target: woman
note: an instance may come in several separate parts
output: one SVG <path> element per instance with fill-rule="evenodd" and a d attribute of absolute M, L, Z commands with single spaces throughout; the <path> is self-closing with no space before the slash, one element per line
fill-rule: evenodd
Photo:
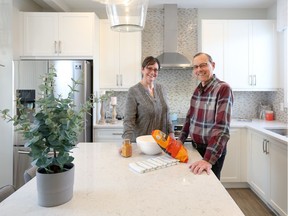
<path fill-rule="evenodd" d="M 160 64 L 158 59 L 151 56 L 147 56 L 144 60 L 142 64 L 142 78 L 140 82 L 133 86 L 129 89 L 128 94 L 126 101 L 125 113 L 123 125 L 124 125 L 124 129 L 122 137 L 124 139 L 130 139 L 131 142 L 135 142 L 137 137 L 143 135 L 150 135 L 153 130 L 157 129 L 161 130 L 165 133 L 168 134 L 174 138 L 174 133 L 171 121 L 169 117 L 169 110 L 166 98 L 166 93 L 162 85 L 154 81 L 158 78 L 158 73 L 160 68 Z"/>

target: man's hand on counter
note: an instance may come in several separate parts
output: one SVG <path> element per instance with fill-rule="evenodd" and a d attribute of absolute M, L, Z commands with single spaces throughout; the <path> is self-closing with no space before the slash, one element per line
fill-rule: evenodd
<path fill-rule="evenodd" d="M 193 162 L 189 167 L 191 171 L 195 174 L 200 174 L 204 171 L 206 171 L 209 176 L 212 166 L 209 162 L 208 162 L 204 160 L 200 160 L 200 161 Z"/>

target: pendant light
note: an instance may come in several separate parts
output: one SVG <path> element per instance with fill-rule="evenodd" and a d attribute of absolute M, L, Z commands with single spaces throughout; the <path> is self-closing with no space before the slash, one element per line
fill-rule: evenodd
<path fill-rule="evenodd" d="M 127 32 L 142 31 L 144 28 L 146 17 L 148 5 L 149 0 L 106 0 L 106 10 L 109 21 L 110 21 L 111 29 L 115 31 L 122 32 Z"/>

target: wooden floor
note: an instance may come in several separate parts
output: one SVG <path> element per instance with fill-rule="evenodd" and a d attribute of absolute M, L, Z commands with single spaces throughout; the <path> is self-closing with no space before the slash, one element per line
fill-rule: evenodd
<path fill-rule="evenodd" d="M 229 189 L 227 189 L 228 192 L 237 204 L 244 214 L 246 216 L 275 216 L 275 215 L 257 196 L 251 189 L 247 188 L 241 188 L 239 189 L 233 188 Z"/>

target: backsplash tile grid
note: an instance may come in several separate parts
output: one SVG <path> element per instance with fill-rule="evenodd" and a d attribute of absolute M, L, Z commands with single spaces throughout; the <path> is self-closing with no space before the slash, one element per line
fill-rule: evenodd
<path fill-rule="evenodd" d="M 163 51 L 163 38 L 164 24 L 163 26 L 164 19 L 163 15 L 165 10 L 161 9 L 148 9 L 144 31 L 143 29 L 142 34 L 142 57 L 143 59 L 148 56 L 152 55 L 152 56 L 156 57 L 162 53 Z"/>
<path fill-rule="evenodd" d="M 274 116 L 275 119 L 280 121 L 283 122 L 288 123 L 288 117 L 287 108 L 285 111 L 281 111 L 280 106 L 281 101 L 283 104 L 284 102 L 284 89 L 278 89 L 277 93 L 273 92 L 268 92 L 267 95 L 268 100 L 273 104 Z"/>
<path fill-rule="evenodd" d="M 197 29 L 198 19 L 198 10 L 196 9 L 184 9 L 180 8 L 179 10 L 178 8 L 178 41 L 177 48 L 178 46 L 178 51 L 184 55 L 191 61 L 192 61 L 193 56 L 197 53 L 198 41 L 198 33 Z"/>
<path fill-rule="evenodd" d="M 142 57 L 143 59 L 147 56 L 151 55 L 156 57 L 163 53 L 164 49 L 163 43 L 164 39 L 164 9 L 148 9 L 145 27 L 142 33 Z M 190 61 L 197 50 L 197 37 L 197 9 L 178 9 L 178 27 L 177 50 L 178 52 L 184 54 Z"/>
<path fill-rule="evenodd" d="M 161 71 L 158 78 L 158 82 L 164 85 L 167 93 L 168 101 L 171 113 L 177 113 L 179 117 L 185 117 L 188 110 L 191 96 L 198 82 L 192 77 L 191 72 L 187 71 L 169 71 Z M 276 120 L 287 123 L 287 112 L 281 111 L 279 106 L 272 101 L 277 100 L 275 96 L 278 93 L 274 92 L 234 92 L 234 103 L 233 107 L 232 118 L 245 118 L 249 119 L 258 118 L 259 114 L 258 111 L 258 107 L 261 102 L 265 104 L 273 104 L 274 115 Z M 116 109 L 118 114 L 122 116 L 124 115 L 127 92 L 114 92 L 114 94 L 117 98 L 117 105 Z M 109 101 L 105 105 L 106 114 L 108 118 L 111 117 L 112 107 L 109 108 Z M 267 98 L 267 94 L 269 95 Z"/>
<path fill-rule="evenodd" d="M 188 70 L 162 70 L 159 72 L 158 81 L 160 83 L 164 86 L 167 93 L 168 104 L 170 108 L 170 112 L 173 113 L 177 113 L 179 118 L 180 117 L 185 117 L 186 114 L 189 108 L 190 100 L 193 91 L 197 85 L 197 81 L 193 75 L 192 77 L 192 71 L 187 69 Z"/>

